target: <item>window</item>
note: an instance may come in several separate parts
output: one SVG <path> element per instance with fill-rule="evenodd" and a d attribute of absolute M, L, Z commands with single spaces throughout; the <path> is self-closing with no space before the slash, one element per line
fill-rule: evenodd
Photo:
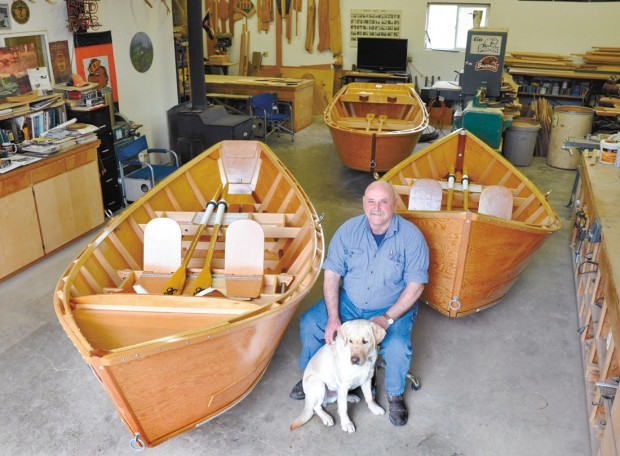
<path fill-rule="evenodd" d="M 428 3 L 425 37 L 425 49 L 456 51 L 464 51 L 466 46 L 467 32 L 473 25 L 474 11 L 482 11 L 482 16 L 480 26 L 485 27 L 488 22 L 488 14 L 491 6 L 487 4 L 432 3 Z"/>

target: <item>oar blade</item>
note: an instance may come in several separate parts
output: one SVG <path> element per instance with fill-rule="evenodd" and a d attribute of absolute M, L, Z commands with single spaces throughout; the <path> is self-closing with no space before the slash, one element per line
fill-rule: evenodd
<path fill-rule="evenodd" d="M 186 279 L 186 271 L 184 267 L 178 268 L 168 281 L 166 289 L 164 291 L 164 295 L 180 295 L 185 285 Z"/>

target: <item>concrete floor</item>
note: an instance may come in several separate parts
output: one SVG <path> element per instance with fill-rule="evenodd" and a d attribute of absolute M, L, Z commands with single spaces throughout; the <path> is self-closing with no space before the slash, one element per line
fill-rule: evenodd
<path fill-rule="evenodd" d="M 422 389 L 405 393 L 411 417 L 407 426 L 396 428 L 386 418 L 373 416 L 363 403 L 349 408 L 358 432 L 346 435 L 338 425 L 326 429 L 316 417 L 295 433 L 288 430 L 290 422 L 299 414 L 303 403 L 288 399 L 289 390 L 302 376 L 296 365 L 299 351 L 298 316 L 321 296 L 320 280 L 299 309 L 263 378 L 247 398 L 222 416 L 147 451 L 154 455 L 323 455 L 327 454 L 475 456 L 480 455 L 544 455 L 581 456 L 590 454 L 584 387 L 571 261 L 568 245 L 568 210 L 562 206 L 568 201 L 575 173 L 551 168 L 537 157 L 531 167 L 521 168 L 544 192 L 553 188 L 550 199 L 564 221 L 564 227 L 544 244 L 506 298 L 496 306 L 458 320 L 448 318 L 422 305 L 414 330 L 414 356 L 412 368 L 422 381 Z M 52 291 L 62 271 L 95 234 L 91 234 L 0 284 L 0 455 L 133 455 L 128 443 L 131 437 L 103 390 L 59 325 L 52 307 Z M 286 135 L 268 142 L 298 179 L 320 213 L 325 213 L 324 227 L 327 242 L 342 221 L 361 212 L 361 197 L 372 176 L 341 166 L 329 134 L 320 117 L 311 126 L 298 133 L 293 144 Z M 378 402 L 388 408 L 380 372 Z M 335 404 L 327 410 L 336 415 Z"/>

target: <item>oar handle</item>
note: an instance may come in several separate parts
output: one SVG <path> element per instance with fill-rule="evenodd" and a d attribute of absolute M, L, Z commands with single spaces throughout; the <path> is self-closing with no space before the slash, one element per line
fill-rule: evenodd
<path fill-rule="evenodd" d="M 448 192 L 446 208 L 447 211 L 450 211 L 452 207 L 452 203 L 454 188 L 456 177 L 454 167 L 453 165 L 450 170 L 450 172 L 448 176 Z"/>
<path fill-rule="evenodd" d="M 201 225 L 206 225 L 215 208 L 218 204 L 213 200 L 211 200 L 207 205 L 202 217 L 199 223 Z"/>
<path fill-rule="evenodd" d="M 461 180 L 461 182 L 463 190 L 463 210 L 467 211 L 468 209 L 468 191 L 469 179 L 466 168 L 463 169 L 463 174 Z"/>
<path fill-rule="evenodd" d="M 223 220 L 224 214 L 227 208 L 227 204 L 225 200 L 220 200 L 217 204 L 217 210 L 216 217 L 214 223 L 214 225 L 221 226 Z"/>

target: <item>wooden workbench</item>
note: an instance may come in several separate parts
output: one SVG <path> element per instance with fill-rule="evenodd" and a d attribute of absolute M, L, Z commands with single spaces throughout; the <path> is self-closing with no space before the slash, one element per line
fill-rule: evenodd
<path fill-rule="evenodd" d="M 576 188 L 570 241 L 574 257 L 575 281 L 578 307 L 579 327 L 578 334 L 581 342 L 592 454 L 603 456 L 617 455 L 615 442 L 620 440 L 620 400 L 611 401 L 608 397 L 609 391 L 598 384 L 607 384 L 609 379 L 620 378 L 620 324 L 620 300 L 618 288 L 620 284 L 620 217 L 618 213 L 618 195 L 620 191 L 620 168 L 597 162 L 596 157 L 584 152 L 581 157 L 579 180 Z"/>
<path fill-rule="evenodd" d="M 269 92 L 276 93 L 280 101 L 286 101 L 291 103 L 293 107 L 293 126 L 295 133 L 311 124 L 312 119 L 313 99 L 313 80 L 285 78 L 258 77 L 242 76 L 205 75 L 206 91 L 211 92 L 230 94 L 239 94 L 254 95 Z"/>

